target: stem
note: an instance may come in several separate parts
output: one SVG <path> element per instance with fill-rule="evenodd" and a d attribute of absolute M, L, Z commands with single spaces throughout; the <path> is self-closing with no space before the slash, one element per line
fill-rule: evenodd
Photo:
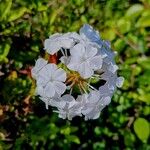
<path fill-rule="evenodd" d="M 84 87 L 80 82 L 79 84 L 80 86 L 85 93 L 87 93 L 86 89 Z"/>
<path fill-rule="evenodd" d="M 67 58 L 68 54 L 67 56 L 67 50 L 65 49 L 64 51 Z"/>
<path fill-rule="evenodd" d="M 83 91 L 80 85 L 78 85 L 79 89 L 81 94 L 83 94 Z"/>
<path fill-rule="evenodd" d="M 60 50 L 63 56 L 66 56 L 62 48 Z"/>
<path fill-rule="evenodd" d="M 73 81 L 70 86 L 71 88 L 75 85 L 75 81 Z"/>
<path fill-rule="evenodd" d="M 72 94 L 73 88 L 71 86 L 70 92 L 70 96 Z"/>
<path fill-rule="evenodd" d="M 46 109 L 48 109 L 48 98 L 46 101 Z"/>
<path fill-rule="evenodd" d="M 87 83 L 88 86 L 92 89 L 97 91 L 97 89 L 92 86 L 91 85 Z"/>

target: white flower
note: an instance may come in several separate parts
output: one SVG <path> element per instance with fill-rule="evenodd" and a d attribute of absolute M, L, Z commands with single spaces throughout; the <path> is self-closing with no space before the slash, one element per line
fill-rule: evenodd
<path fill-rule="evenodd" d="M 44 44 L 44 48 L 48 53 L 52 55 L 56 53 L 60 50 L 61 53 L 57 53 L 59 57 L 62 52 L 62 56 L 58 59 L 64 64 L 55 64 L 49 63 L 45 60 L 41 58 L 37 60 L 35 66 L 32 70 L 32 75 L 36 80 L 37 85 L 36 90 L 36 94 L 39 95 L 41 100 L 46 104 L 47 110 L 49 105 L 56 108 L 54 112 L 58 113 L 60 118 L 72 120 L 72 118 L 76 116 L 80 116 L 84 115 L 85 120 L 93 119 L 97 119 L 100 115 L 103 108 L 110 104 L 113 95 L 117 87 L 121 87 L 123 85 L 124 77 L 118 77 L 117 74 L 118 67 L 115 62 L 114 58 L 116 53 L 112 51 L 110 43 L 100 38 L 99 32 L 94 30 L 91 26 L 86 24 L 80 29 L 79 33 L 71 32 L 63 34 L 55 34 L 46 39 Z M 71 95 L 78 94 L 76 99 Z M 74 92 L 76 88 L 77 93 Z M 57 65 L 60 67 L 62 68 L 58 68 Z"/>
<path fill-rule="evenodd" d="M 76 45 L 71 49 L 70 50 L 71 55 L 70 62 L 67 66 L 69 69 L 73 70 L 78 71 L 83 78 L 87 78 L 91 77 L 94 73 L 94 70 L 100 69 L 102 65 L 102 59 L 100 55 L 99 56 L 95 55 L 97 54 L 97 49 L 89 45 L 80 44 L 80 43 Z"/>
<path fill-rule="evenodd" d="M 36 95 L 39 95 L 44 97 L 44 93 L 45 95 L 44 91 L 44 87 L 40 85 L 37 85 L 35 92 Z"/>
<path fill-rule="evenodd" d="M 111 53 L 107 52 L 106 56 L 103 60 L 104 64 L 103 62 L 103 67 L 105 64 L 106 70 L 108 70 L 113 73 L 114 73 L 118 70 L 118 66 L 116 64 L 114 60 L 114 53 L 110 52 Z"/>
<path fill-rule="evenodd" d="M 103 40 L 102 40 L 100 44 L 97 45 L 99 45 L 99 49 L 98 54 L 100 54 L 103 58 L 108 59 L 108 62 L 113 60 L 115 55 L 116 55 L 116 52 L 112 51 L 111 48 L 110 42 Z"/>
<path fill-rule="evenodd" d="M 109 58 L 113 59 L 115 55 L 116 54 L 112 51 L 111 50 L 111 45 L 109 41 L 102 40 L 100 37 L 99 32 L 94 30 L 93 27 L 89 26 L 91 25 L 85 24 L 80 30 L 80 32 L 79 32 L 82 37 L 82 39 L 85 39 L 92 43 L 98 43 L 95 45 L 94 46 L 98 48 L 98 54 L 100 54 L 102 58 L 108 57 Z"/>
<path fill-rule="evenodd" d="M 116 81 L 116 86 L 120 88 L 123 86 L 124 81 L 124 77 L 120 76 L 122 77 L 118 77 Z"/>
<path fill-rule="evenodd" d="M 59 59 L 63 64 L 68 65 L 70 61 L 70 57 L 68 56 L 63 56 Z"/>
<path fill-rule="evenodd" d="M 76 33 L 71 33 L 61 34 L 57 33 L 49 37 L 49 39 L 46 39 L 44 43 L 44 48 L 48 53 L 52 55 L 59 51 L 61 48 L 68 49 L 69 49 L 74 46 L 74 45 L 76 41 L 74 38 L 75 36 L 76 38 Z"/>
<path fill-rule="evenodd" d="M 107 82 L 104 84 L 108 85 L 108 88 L 113 91 L 117 88 L 115 87 L 121 87 L 123 85 L 124 79 L 123 77 L 117 77 L 117 74 L 115 73 L 113 73 L 109 71 L 106 71 L 101 75 L 102 79 L 103 79 Z"/>
<path fill-rule="evenodd" d="M 102 58 L 99 54 L 98 56 L 98 49 L 99 47 L 97 43 L 101 43 L 100 37 L 98 32 L 94 30 L 93 29 L 92 27 L 88 25 L 84 25 L 80 30 L 79 34 L 75 34 L 71 37 L 75 39 L 77 44 L 71 48 L 70 49 L 70 55 L 72 56 L 62 56 L 64 57 L 60 58 L 61 62 L 67 65 L 69 69 L 76 71 L 78 71 L 83 78 L 87 78 L 91 77 L 94 73 L 94 71 L 101 68 L 102 64 Z"/>
<path fill-rule="evenodd" d="M 97 119 L 100 115 L 100 113 L 104 107 L 110 103 L 110 98 L 108 101 L 108 97 L 103 98 L 99 92 L 100 91 L 91 91 L 85 102 L 85 103 L 82 109 L 82 114 L 85 115 L 85 120 L 92 119 Z"/>
<path fill-rule="evenodd" d="M 44 59 L 43 58 L 39 58 L 36 62 L 34 67 L 33 67 L 31 71 L 32 77 L 36 79 L 38 76 L 39 71 L 47 64 L 47 61 Z"/>
<path fill-rule="evenodd" d="M 105 83 L 104 85 L 99 87 L 99 93 L 100 93 L 102 97 L 110 97 L 110 99 L 113 95 L 114 91 L 114 88 L 113 90 L 109 88 L 109 85 Z M 107 105 L 110 103 L 106 104 Z"/>
<path fill-rule="evenodd" d="M 45 96 L 48 97 L 52 97 L 56 94 L 60 95 L 64 93 L 66 89 L 66 85 L 63 83 L 66 79 L 66 74 L 64 70 L 60 68 L 59 70 L 55 64 L 47 64 L 45 67 L 40 70 L 38 79 L 37 80 L 37 84 L 38 86 L 42 86 L 44 91 L 43 91 Z"/>
<path fill-rule="evenodd" d="M 99 32 L 94 30 L 93 27 L 87 24 L 85 24 L 85 26 L 84 24 L 82 28 L 81 28 L 79 32 L 83 39 L 85 39 L 85 38 L 91 42 L 95 42 L 99 44 L 101 44 L 101 40 L 100 37 Z"/>
<path fill-rule="evenodd" d="M 64 101 L 60 101 L 60 97 L 57 95 L 53 96 L 55 97 L 45 97 L 41 96 L 40 99 L 45 103 L 46 107 L 47 110 L 49 105 L 51 105 L 49 106 L 60 108 L 65 107 L 65 103 L 66 104 Z"/>
<path fill-rule="evenodd" d="M 65 107 L 63 104 L 61 108 L 59 106 L 58 111 L 54 111 L 58 113 L 59 113 L 59 117 L 64 119 L 68 118 L 68 120 L 72 120 L 73 117 L 78 116 L 82 116 L 81 111 L 81 106 L 80 102 L 77 102 L 74 98 L 74 97 L 68 94 L 63 96 L 62 96 L 60 101 L 63 102 L 65 102 Z"/>

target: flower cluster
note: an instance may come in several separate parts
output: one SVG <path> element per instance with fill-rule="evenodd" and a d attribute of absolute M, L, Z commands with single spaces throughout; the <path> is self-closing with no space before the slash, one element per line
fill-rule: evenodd
<path fill-rule="evenodd" d="M 100 115 L 102 109 L 110 103 L 114 92 L 116 89 L 116 87 L 121 87 L 123 83 L 124 77 L 118 77 L 117 74 L 118 67 L 114 61 L 115 53 L 111 49 L 110 43 L 101 39 L 99 35 L 99 32 L 94 30 L 91 26 L 86 24 L 80 29 L 79 33 L 71 32 L 63 34 L 58 33 L 53 35 L 46 39 L 44 44 L 44 48 L 49 55 L 56 55 L 58 60 L 57 64 L 52 63 L 40 57 L 37 61 L 31 72 L 33 77 L 36 81 L 36 94 L 39 95 L 41 100 L 46 103 L 46 109 L 49 105 L 58 109 L 53 111 L 58 113 L 60 118 L 66 119 L 67 117 L 70 121 L 74 116 L 80 116 L 84 115 L 85 120 L 92 119 L 97 119 Z"/>

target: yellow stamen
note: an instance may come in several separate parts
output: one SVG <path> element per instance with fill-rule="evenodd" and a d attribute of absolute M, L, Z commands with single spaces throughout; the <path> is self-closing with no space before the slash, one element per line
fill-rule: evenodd
<path fill-rule="evenodd" d="M 67 78 L 66 83 L 70 85 L 71 88 L 73 88 L 73 86 L 77 85 L 82 93 L 83 90 L 86 94 L 86 86 L 87 80 L 82 78 L 78 72 L 73 71 L 67 74 Z"/>

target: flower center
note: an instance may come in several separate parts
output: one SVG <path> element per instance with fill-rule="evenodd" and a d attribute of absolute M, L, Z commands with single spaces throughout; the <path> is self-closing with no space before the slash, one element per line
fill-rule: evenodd
<path fill-rule="evenodd" d="M 75 85 L 76 87 L 77 85 L 80 90 L 80 92 L 82 92 L 86 93 L 87 91 L 87 80 L 82 78 L 79 73 L 75 71 L 71 71 L 71 72 L 67 74 L 67 78 L 66 82 L 72 89 Z"/>

